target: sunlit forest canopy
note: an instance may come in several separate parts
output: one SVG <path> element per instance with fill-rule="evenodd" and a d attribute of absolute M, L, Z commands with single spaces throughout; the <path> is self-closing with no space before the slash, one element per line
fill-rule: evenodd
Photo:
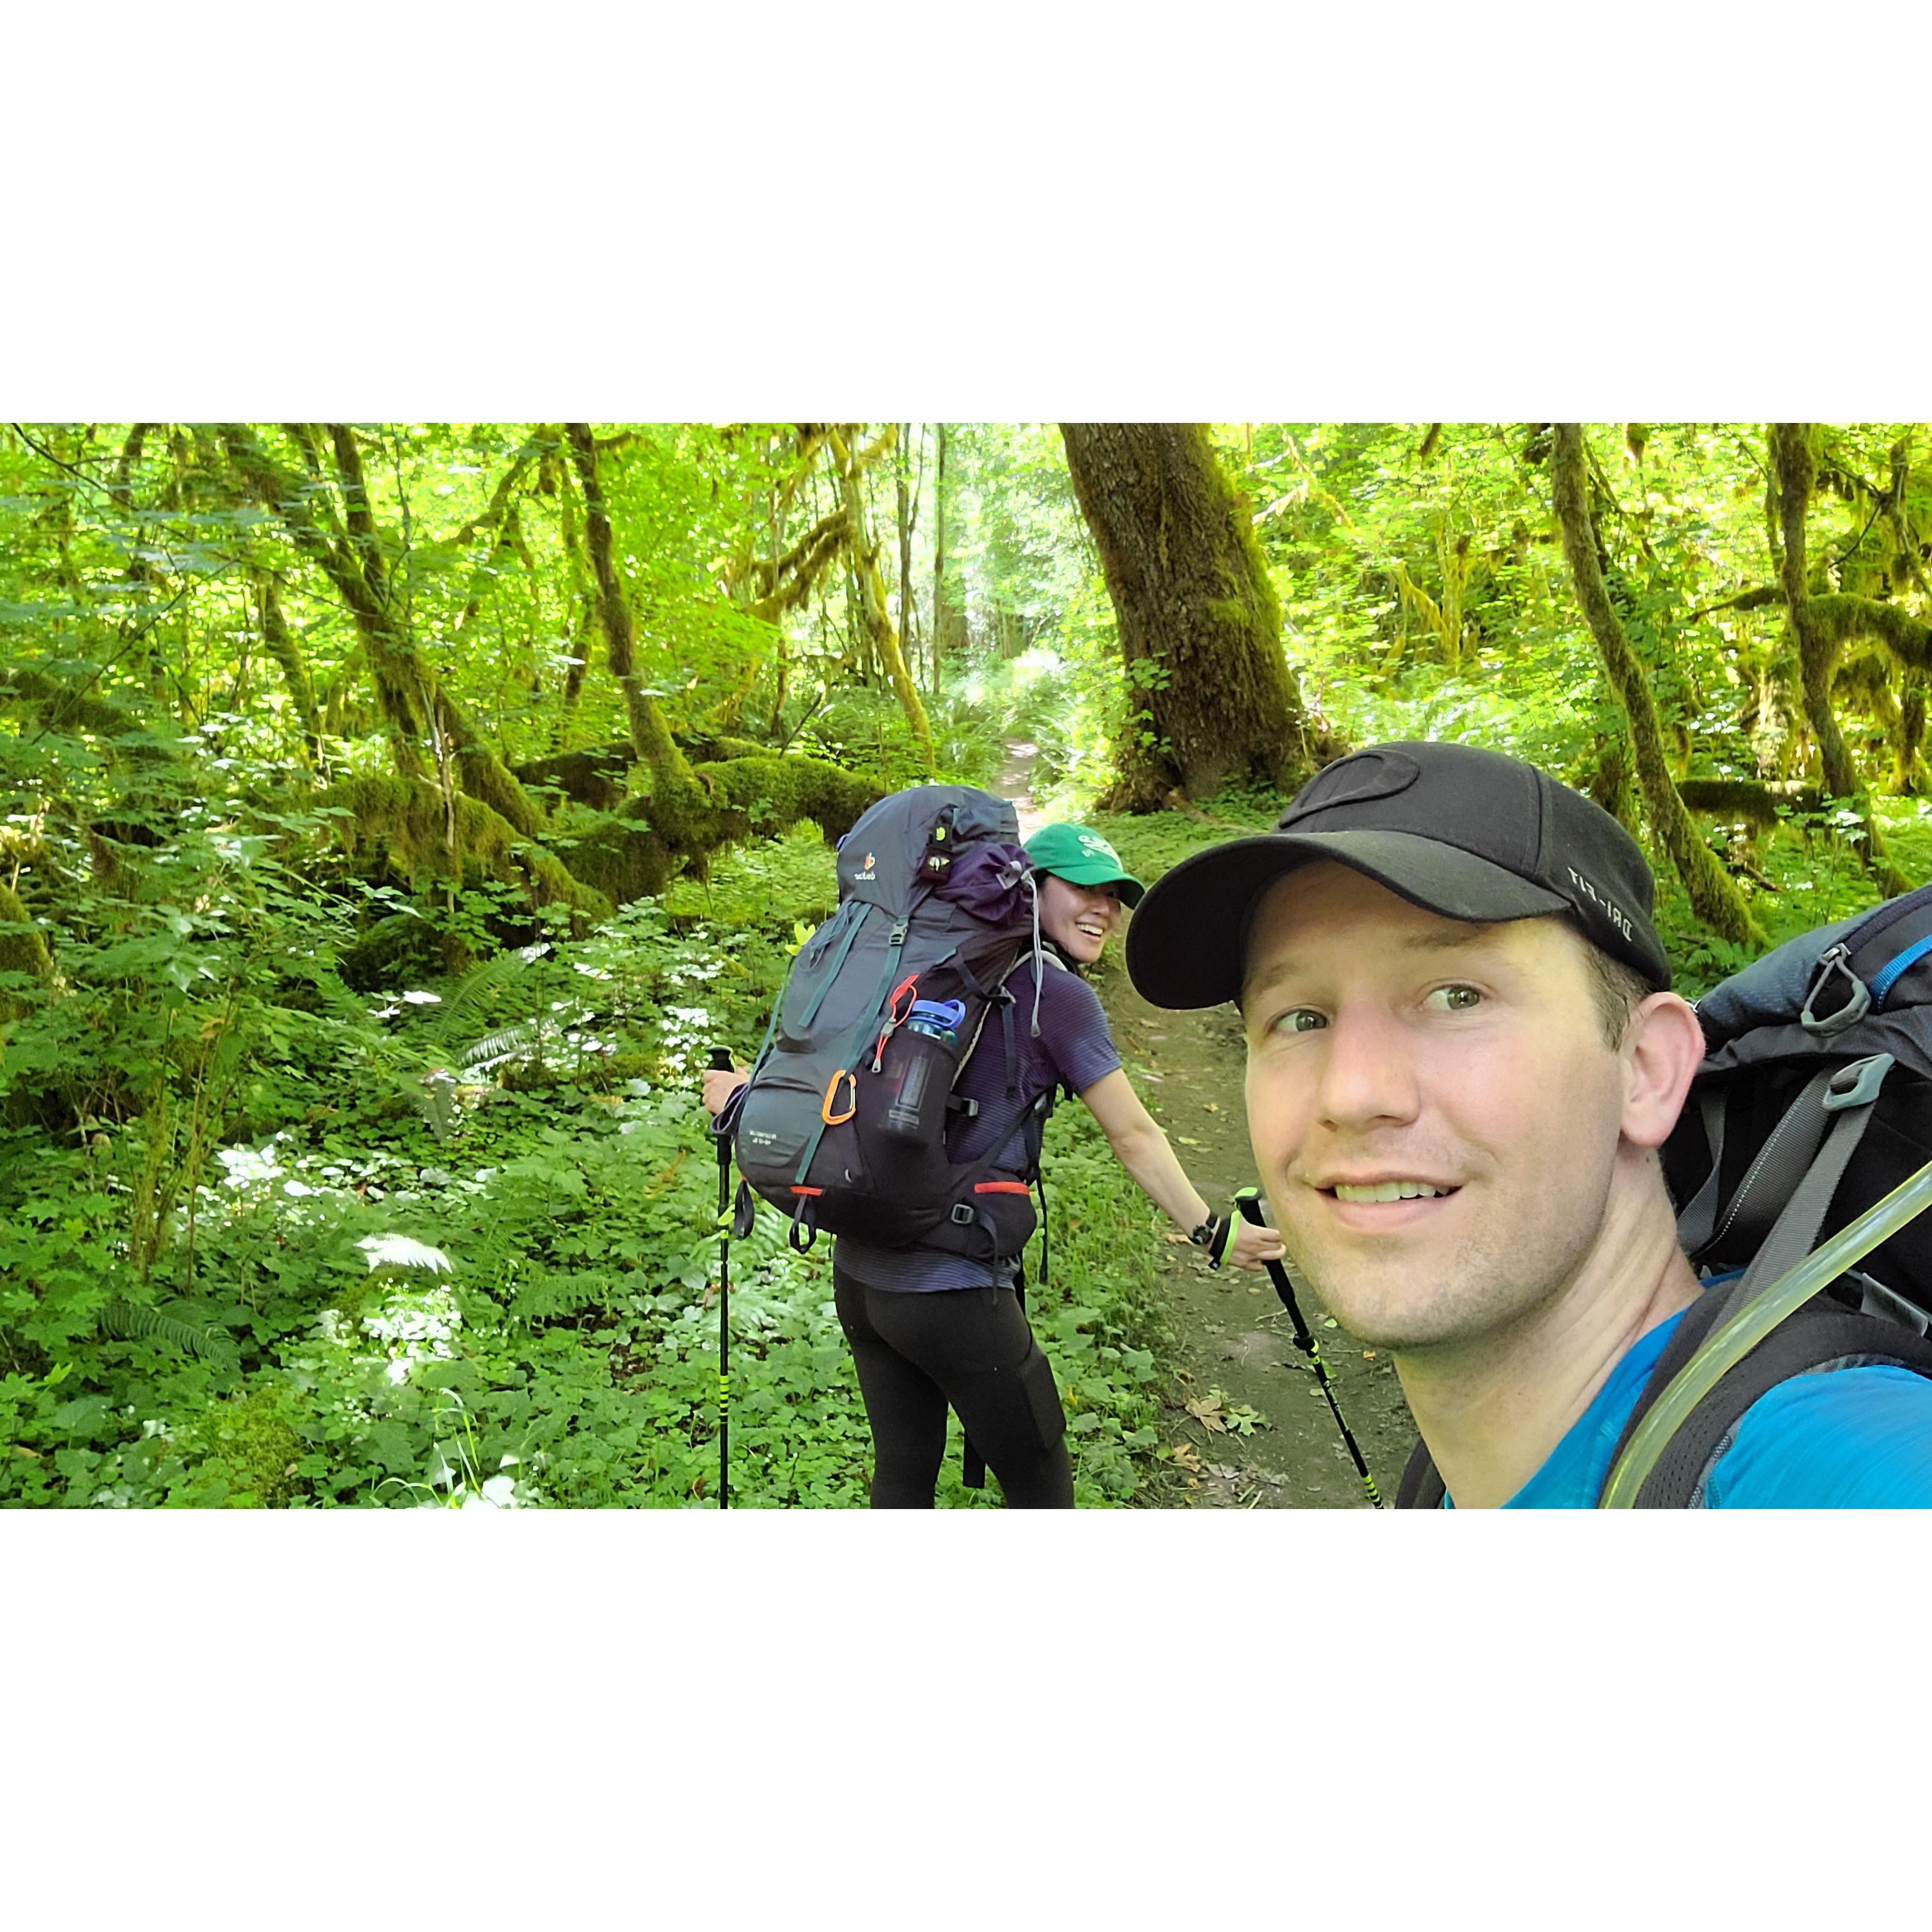
<path fill-rule="evenodd" d="M 1917 424 L 23 424 L 0 427 L 0 1500 L 391 1501 L 479 1493 L 587 1501 L 701 1499 L 705 1400 L 692 1322 L 711 1207 L 688 1088 L 710 1046 L 752 1051 L 791 950 L 830 908 L 830 844 L 880 796 L 932 778 L 992 783 L 1017 746 L 1050 811 L 1102 824 L 1145 878 L 1204 840 L 1267 825 L 1304 778 L 1348 748 L 1394 737 L 1449 737 L 1520 754 L 1588 792 L 1632 828 L 1652 857 L 1679 984 L 1694 993 L 1776 939 L 1932 878 L 1924 740 L 1932 623 L 1932 431 Z M 807 1286 L 770 1256 L 772 1334 L 802 1336 L 788 1373 L 826 1344 Z M 1110 1496 L 1132 1492 L 1137 1424 L 1126 1394 L 1083 1480 Z M 772 1500 L 832 1495 L 854 1451 L 829 1421 L 821 1459 Z"/>

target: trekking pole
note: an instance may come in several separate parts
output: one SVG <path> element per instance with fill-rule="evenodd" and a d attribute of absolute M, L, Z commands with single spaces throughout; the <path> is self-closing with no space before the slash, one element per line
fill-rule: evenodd
<path fill-rule="evenodd" d="M 1342 1414 L 1330 1371 L 1301 1312 L 1286 1271 L 1278 1262 L 1270 1261 L 1263 1264 L 1290 1318 L 1297 1345 L 1307 1357 L 1348 1452 L 1373 1507 L 1380 1509 L 1384 1505 L 1359 1446 Z M 1259 1188 L 1251 1186 L 1238 1190 L 1233 1199 L 1243 1217 L 1257 1227 L 1265 1223 Z"/>
<path fill-rule="evenodd" d="M 730 1507 L 728 1450 L 729 1342 L 728 1310 L 730 1223 L 727 1218 L 730 1208 L 730 1170 L 732 1156 L 730 1134 L 718 1132 L 718 1118 L 712 1120 L 712 1130 L 716 1145 L 718 1174 L 718 1216 L 720 1234 L 720 1292 L 718 1398 L 720 1415 L 719 1444 L 719 1508 Z M 734 1071 L 732 1056 L 726 1048 L 713 1048 L 710 1052 L 710 1064 L 713 1070 Z"/>

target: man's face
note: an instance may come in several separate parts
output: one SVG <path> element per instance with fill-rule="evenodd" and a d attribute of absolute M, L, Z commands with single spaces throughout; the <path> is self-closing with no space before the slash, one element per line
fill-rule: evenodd
<path fill-rule="evenodd" d="M 1341 1322 L 1361 1339 L 1397 1351 L 1478 1340 L 1549 1301 L 1576 1276 L 1604 1223 L 1627 1091 L 1624 1060 L 1604 1043 L 1582 942 L 1552 918 L 1475 926 L 1426 912 L 1347 868 L 1322 861 L 1298 868 L 1271 888 L 1256 912 L 1246 953 L 1246 1106 L 1260 1175 L 1289 1251 Z"/>

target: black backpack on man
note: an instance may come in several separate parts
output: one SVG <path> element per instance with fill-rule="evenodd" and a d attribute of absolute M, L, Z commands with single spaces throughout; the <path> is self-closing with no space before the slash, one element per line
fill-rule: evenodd
<path fill-rule="evenodd" d="M 1684 1315 L 1634 1408 L 1612 1459 L 1612 1472 L 1664 1390 L 1730 1315 L 1932 1160 L 1932 885 L 1788 941 L 1712 989 L 1696 1004 L 1707 1052 L 1662 1157 L 1685 1253 L 1714 1285 Z M 1932 1222 L 1919 1218 L 1885 1239 L 1858 1266 L 1804 1303 L 1720 1377 L 1671 1436 L 1635 1497 L 1637 1507 L 1701 1507 L 1708 1475 L 1748 1407 L 1774 1386 L 1797 1375 L 1873 1364 L 1896 1364 L 1932 1376 Z M 1397 1493 L 1397 1508 L 1439 1507 L 1444 1490 L 1424 1445 L 1418 1442 Z"/>

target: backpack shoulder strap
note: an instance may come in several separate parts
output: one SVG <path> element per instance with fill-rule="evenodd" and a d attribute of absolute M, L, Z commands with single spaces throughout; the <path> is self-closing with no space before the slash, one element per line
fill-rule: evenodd
<path fill-rule="evenodd" d="M 1418 1436 L 1399 1484 L 1394 1506 L 1399 1509 L 1440 1509 L 1446 1496 L 1446 1486 L 1436 1471 L 1425 1443 Z"/>
<path fill-rule="evenodd" d="M 1729 1448 L 1746 1411 L 1772 1388 L 1796 1376 L 1822 1369 L 1877 1364 L 1901 1366 L 1932 1378 L 1932 1342 L 1912 1334 L 1895 1322 L 1850 1310 L 1827 1294 L 1820 1294 L 1784 1321 L 1722 1377 L 1671 1438 L 1636 1499 L 1639 1508 L 1702 1508 L 1706 1484 L 1718 1459 Z M 1610 1459 L 1613 1472 L 1640 1422 L 1708 1335 L 1729 1304 L 1726 1295 L 1708 1292 L 1683 1318 L 1641 1394 Z"/>
<path fill-rule="evenodd" d="M 1638 1496 L 1639 1508 L 1699 1508 L 1712 1466 L 1730 1444 L 1745 1412 L 1768 1390 L 1795 1376 L 1827 1367 L 1886 1364 L 1904 1366 L 1932 1378 L 1932 1340 L 1913 1336 L 1894 1322 L 1856 1312 L 1822 1294 L 1789 1318 L 1721 1379 L 1673 1436 Z M 1680 1370 L 1694 1354 L 1725 1310 L 1726 1296 L 1712 1292 L 1687 1310 L 1648 1380 L 1616 1445 L 1610 1466 L 1613 1471 L 1640 1423 Z M 1447 1492 L 1424 1443 L 1418 1438 L 1401 1480 L 1395 1502 L 1397 1508 L 1440 1508 Z"/>

